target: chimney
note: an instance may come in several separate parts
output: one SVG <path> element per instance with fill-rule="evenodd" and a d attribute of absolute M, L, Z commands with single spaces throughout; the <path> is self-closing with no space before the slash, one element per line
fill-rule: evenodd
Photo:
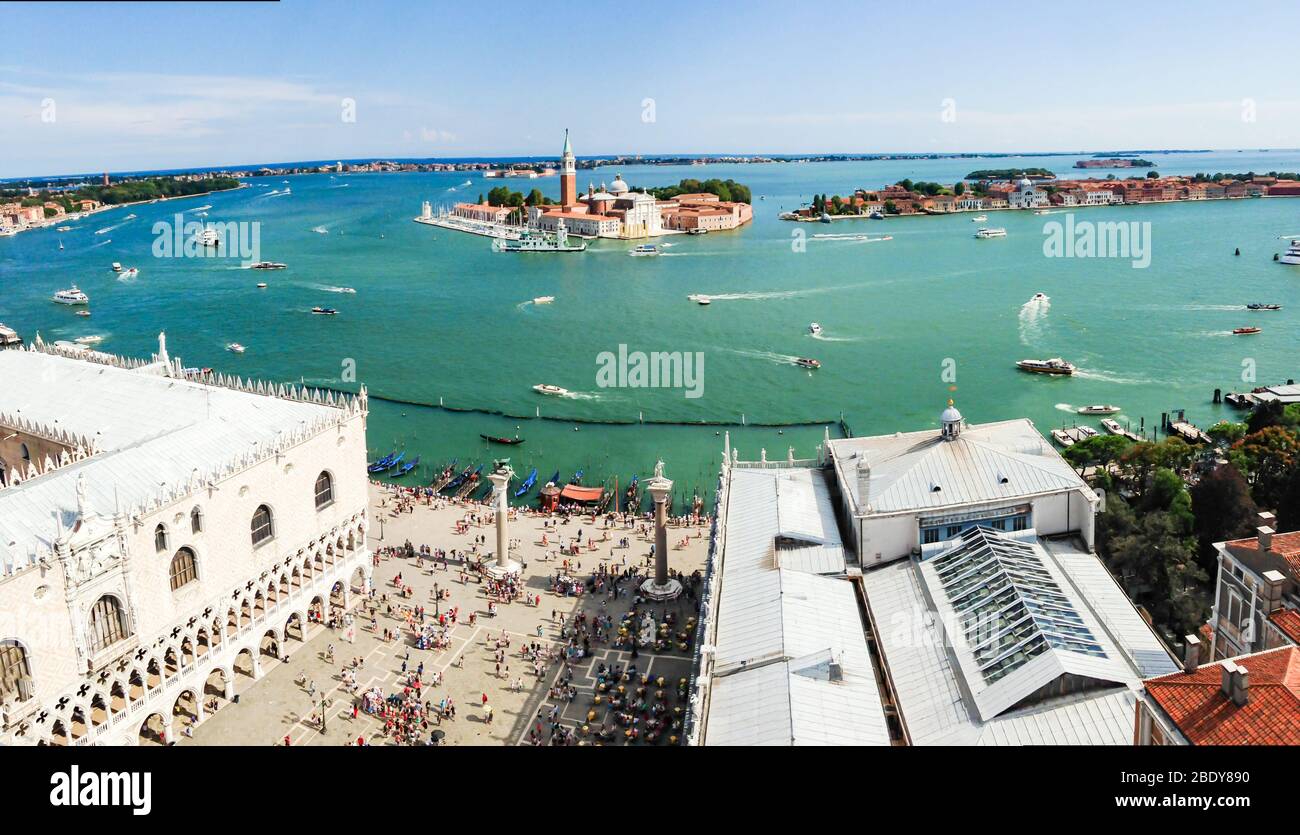
<path fill-rule="evenodd" d="M 1260 591 L 1262 610 L 1265 615 L 1270 615 L 1282 608 L 1282 589 L 1286 578 L 1282 573 L 1276 570 L 1270 570 L 1263 573 L 1262 577 L 1265 582 Z"/>
<path fill-rule="evenodd" d="M 1221 662 L 1221 691 L 1223 695 L 1230 698 L 1232 693 L 1232 689 L 1233 677 L 1236 671 L 1236 664 L 1230 659 Z"/>
<path fill-rule="evenodd" d="M 1258 547 L 1261 553 L 1265 553 L 1269 551 L 1271 547 L 1272 537 L 1274 529 L 1268 526 L 1262 526 L 1257 528 Z"/>
<path fill-rule="evenodd" d="M 837 658 L 830 662 L 828 670 L 828 676 L 830 681 L 835 682 L 843 681 L 843 668 L 841 663 Z"/>
<path fill-rule="evenodd" d="M 1249 700 L 1249 673 L 1247 667 L 1243 665 L 1237 665 L 1232 675 L 1232 691 L 1230 696 L 1234 704 L 1239 707 L 1246 705 Z"/>
<path fill-rule="evenodd" d="M 869 488 L 871 469 L 869 464 L 860 452 L 856 467 L 856 472 L 858 492 L 858 504 L 860 509 L 865 511 L 868 508 L 870 495 Z"/>
<path fill-rule="evenodd" d="M 1184 640 L 1183 663 L 1183 669 L 1186 674 L 1193 674 L 1197 672 L 1199 665 L 1201 649 L 1201 641 L 1196 635 L 1190 634 L 1185 636 Z"/>

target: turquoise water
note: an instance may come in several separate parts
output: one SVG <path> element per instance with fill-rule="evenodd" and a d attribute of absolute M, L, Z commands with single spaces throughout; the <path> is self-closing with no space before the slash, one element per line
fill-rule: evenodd
<path fill-rule="evenodd" d="M 74 222 L 72 231 L 39 230 L 0 240 L 0 321 L 47 340 L 104 334 L 101 350 L 138 355 L 154 350 L 159 329 L 185 363 L 260 378 L 338 385 L 346 360 L 373 393 L 409 400 L 584 419 L 754 422 L 835 421 L 842 413 L 856 435 L 932 427 L 949 395 L 973 422 L 1028 416 L 1044 430 L 1075 419 L 1071 407 L 1096 402 L 1118 403 L 1131 423 L 1159 424 L 1160 412 L 1183 407 L 1202 426 L 1233 413 L 1210 402 L 1214 388 L 1240 389 L 1243 361 L 1252 360 L 1259 384 L 1296 377 L 1300 271 L 1271 262 L 1284 234 L 1300 233 L 1300 200 L 1270 199 L 1077 210 L 1075 221 L 1138 221 L 1151 223 L 1151 266 L 1132 270 L 1128 260 L 1046 258 L 1043 225 L 1066 216 L 992 212 L 988 223 L 1008 229 L 1005 240 L 977 241 L 969 215 L 794 225 L 775 218 L 818 192 L 841 193 L 907 178 L 949 182 L 975 168 L 1041 165 L 1065 175 L 1075 157 L 627 168 L 618 169 L 633 186 L 671 184 L 683 177 L 731 177 L 753 187 L 756 222 L 737 232 L 671 237 L 659 258 L 628 258 L 626 242 L 596 241 L 584 255 L 493 254 L 487 239 L 414 224 L 421 203 L 474 199 L 494 183 L 466 173 L 291 176 L 292 195 L 268 196 L 282 181 L 189 200 L 117 209 Z M 722 446 L 716 427 L 603 426 L 448 413 L 373 402 L 368 436 L 377 455 L 401 447 L 431 466 L 512 454 L 518 470 L 586 470 L 587 480 L 646 473 L 660 455 L 682 490 L 712 487 Z M 283 272 L 248 272 L 226 259 L 152 258 L 152 223 L 207 203 L 210 221 L 260 221 L 262 258 L 289 264 Z M 601 389 L 596 385 L 597 355 L 624 344 L 632 351 L 703 352 L 703 396 L 690 400 L 681 389 Z M 1151 155 L 1161 172 L 1300 170 L 1300 152 Z M 824 429 L 819 425 L 784 430 L 748 427 L 731 432 L 743 457 L 811 454 Z M 1048 379 L 1017 372 L 1016 359 L 1063 355 L 1081 368 L 1073 379 Z M 92 297 L 90 319 L 48 301 L 52 292 L 75 282 Z M 859 232 L 894 237 L 880 244 L 808 238 L 803 252 L 792 246 L 792 234 Z M 525 436 L 522 447 L 489 449 L 478 433 Z M 530 386 L 543 382 L 564 386 L 580 396 L 560 399 L 537 396 Z M 137 280 L 121 283 L 108 268 L 113 261 L 141 268 Z M 1284 304 L 1280 313 L 1249 313 L 1240 307 L 1251 300 Z M 610 170 L 579 171 L 580 186 L 614 180 Z M 812 373 L 789 364 L 794 356 L 815 356 L 824 367 Z M 512 183 L 556 195 L 558 180 Z M 1040 290 L 1052 298 L 1046 310 L 1023 307 Z M 1263 326 L 1259 336 L 1232 337 L 1232 327 Z M 336 318 L 309 315 L 315 304 L 339 308 Z M 709 308 L 686 300 L 692 292 L 715 297 Z M 231 340 L 249 347 L 240 357 L 223 350 Z M 826 329 L 821 340 L 806 333 L 814 319 Z M 527 303 L 542 294 L 556 296 L 551 306 Z"/>

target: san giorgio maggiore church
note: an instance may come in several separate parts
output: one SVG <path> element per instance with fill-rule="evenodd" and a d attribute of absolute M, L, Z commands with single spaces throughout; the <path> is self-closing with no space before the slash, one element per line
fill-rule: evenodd
<path fill-rule="evenodd" d="M 0 745 L 130 744 L 174 741 L 173 716 L 186 712 L 198 721 L 230 701 L 314 629 L 369 591 L 372 567 L 367 548 L 366 394 L 340 395 L 187 369 L 168 355 L 163 334 L 150 361 L 108 355 L 60 342 L 0 352 Z"/>

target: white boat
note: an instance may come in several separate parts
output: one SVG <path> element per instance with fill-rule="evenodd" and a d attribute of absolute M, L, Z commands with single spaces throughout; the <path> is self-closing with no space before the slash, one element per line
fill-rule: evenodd
<path fill-rule="evenodd" d="M 122 265 L 118 262 L 113 262 L 111 266 L 112 272 L 119 273 L 123 271 Z"/>
<path fill-rule="evenodd" d="M 55 293 L 52 297 L 53 301 L 60 304 L 71 305 L 85 305 L 89 303 L 88 296 L 74 285 L 71 288 L 60 290 Z"/>
<path fill-rule="evenodd" d="M 204 229 L 199 236 L 199 240 L 202 246 L 209 247 L 218 247 L 221 243 L 218 233 L 215 229 Z"/>
<path fill-rule="evenodd" d="M 978 222 L 980 223 L 987 222 L 988 219 L 986 215 L 981 214 L 971 218 L 971 222 Z"/>
<path fill-rule="evenodd" d="M 260 282 L 255 286 L 259 289 L 264 289 L 267 287 L 267 283 L 263 282 Z"/>
<path fill-rule="evenodd" d="M 688 230 L 687 235 L 703 235 L 708 234 L 708 229 L 698 227 Z"/>
<path fill-rule="evenodd" d="M 91 316 L 91 312 L 88 310 L 78 310 L 75 315 L 82 317 L 87 317 Z"/>
<path fill-rule="evenodd" d="M 338 292 L 346 294 L 355 294 L 356 292 L 355 288 L 345 287 L 341 287 L 337 289 L 337 293 Z"/>
<path fill-rule="evenodd" d="M 246 351 L 246 347 L 241 344 L 236 342 L 233 342 L 226 345 L 227 350 L 231 352 L 241 354 Z"/>
<path fill-rule="evenodd" d="M 980 228 L 973 236 L 978 239 L 989 239 L 1006 237 L 1006 230 L 1002 228 Z"/>
<path fill-rule="evenodd" d="M 60 232 L 64 232 L 71 231 L 72 227 L 67 225 L 58 227 L 56 231 Z"/>
<path fill-rule="evenodd" d="M 1049 302 L 1050 298 L 1045 294 L 1041 292 L 1036 292 L 1031 298 L 1031 302 L 1040 303 Z"/>
<path fill-rule="evenodd" d="M 652 244 L 641 244 L 629 251 L 629 255 L 637 257 L 658 256 L 660 252 L 659 248 Z"/>
<path fill-rule="evenodd" d="M 136 278 L 139 274 L 138 268 L 131 267 L 121 272 L 119 276 L 120 279 L 131 279 Z"/>
<path fill-rule="evenodd" d="M 1081 407 L 1076 410 L 1078 414 L 1093 415 L 1108 415 L 1117 413 L 1122 410 L 1119 406 L 1108 404 L 1094 404 Z"/>
<path fill-rule="evenodd" d="M 1016 363 L 1017 367 L 1027 372 L 1054 375 L 1072 375 L 1076 369 L 1074 365 L 1058 357 L 1044 360 L 1030 359 L 1022 359 Z"/>
<path fill-rule="evenodd" d="M 542 296 L 540 297 L 536 297 L 531 301 L 535 304 L 548 304 L 554 301 L 554 296 Z"/>
<path fill-rule="evenodd" d="M 532 387 L 534 391 L 540 394 L 559 396 L 565 396 L 571 394 L 568 390 L 561 387 L 547 384 L 537 384 Z"/>
<path fill-rule="evenodd" d="M 0 323 L 0 348 L 18 345 L 22 345 L 23 340 L 15 330 Z"/>
<path fill-rule="evenodd" d="M 809 326 L 809 330 L 810 334 L 815 335 L 821 334 L 823 330 L 821 325 L 816 322 L 812 322 Z"/>
<path fill-rule="evenodd" d="M 581 240 L 576 243 L 570 242 L 564 222 L 559 220 L 554 237 L 538 229 L 525 229 L 517 239 L 497 238 L 493 240 L 492 249 L 496 252 L 584 252 L 588 244 Z"/>
<path fill-rule="evenodd" d="M 284 269 L 288 266 L 282 263 L 265 261 L 261 261 L 251 265 L 251 269 L 260 270 L 275 270 Z"/>
<path fill-rule="evenodd" d="M 793 363 L 798 366 L 810 369 L 819 369 L 821 365 L 820 361 L 810 358 L 796 358 Z"/>
<path fill-rule="evenodd" d="M 1300 265 L 1300 239 L 1292 241 L 1287 251 L 1279 257 L 1279 263 L 1290 265 Z"/>
<path fill-rule="evenodd" d="M 104 340 L 103 335 L 88 335 L 86 336 L 78 337 L 74 339 L 74 342 L 80 345 L 91 345 L 98 344 Z"/>
<path fill-rule="evenodd" d="M 705 295 L 701 295 L 696 297 L 696 303 L 702 306 L 707 306 L 711 304 L 711 298 Z"/>

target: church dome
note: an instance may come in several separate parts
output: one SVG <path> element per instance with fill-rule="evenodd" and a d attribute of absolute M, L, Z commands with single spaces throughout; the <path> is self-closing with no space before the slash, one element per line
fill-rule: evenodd
<path fill-rule="evenodd" d="M 628 185 L 622 180 L 621 175 L 616 175 L 614 182 L 610 185 L 609 189 L 610 193 L 620 195 L 629 191 Z"/>
<path fill-rule="evenodd" d="M 1023 177 L 1018 183 L 1021 189 L 1026 189 L 1031 188 L 1033 184 L 1028 177 Z"/>
<path fill-rule="evenodd" d="M 957 410 L 950 399 L 946 408 L 941 414 L 941 437 L 947 440 L 953 440 L 959 436 L 963 427 L 963 418 L 959 410 Z"/>

